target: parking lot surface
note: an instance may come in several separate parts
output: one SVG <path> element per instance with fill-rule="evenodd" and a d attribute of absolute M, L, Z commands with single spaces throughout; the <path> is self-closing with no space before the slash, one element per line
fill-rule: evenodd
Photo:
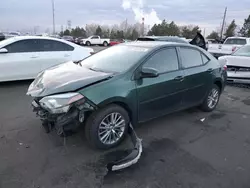
<path fill-rule="evenodd" d="M 136 129 L 139 137 L 143 139 L 143 154 L 138 164 L 119 172 L 108 173 L 105 167 L 106 161 L 123 154 L 123 149 L 129 147 L 128 140 L 121 146 L 110 151 L 97 151 L 92 149 L 85 143 L 84 130 L 80 130 L 77 134 L 65 139 L 60 138 L 53 134 L 44 133 L 39 120 L 32 111 L 30 104 L 32 99 L 25 95 L 30 81 L 1 83 L 0 85 L 0 188 L 90 188 L 94 187 L 115 188 L 147 188 L 174 187 L 195 188 L 247 188 L 250 184 L 250 123 L 250 89 L 227 87 L 221 98 L 219 105 L 213 113 L 204 113 L 195 108 L 172 114 L 156 120 L 140 125 Z"/>

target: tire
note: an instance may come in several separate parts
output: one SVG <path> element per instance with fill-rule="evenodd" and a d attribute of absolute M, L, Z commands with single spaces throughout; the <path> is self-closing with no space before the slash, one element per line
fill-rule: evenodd
<path fill-rule="evenodd" d="M 206 96 L 203 102 L 200 107 L 202 111 L 206 112 L 210 112 L 214 110 L 216 107 L 218 103 L 220 98 L 221 90 L 216 84 L 214 84 L 209 91 Z M 212 99 L 214 100 L 212 101 L 213 105 L 211 105 L 209 104 L 211 100 L 212 95 L 211 97 L 212 94 L 213 96 L 213 92 L 217 92 L 217 97 Z"/>
<path fill-rule="evenodd" d="M 91 44 L 88 40 L 86 43 L 87 46 L 91 46 Z"/>
<path fill-rule="evenodd" d="M 85 132 L 86 138 L 89 144 L 93 147 L 99 149 L 104 149 L 106 150 L 114 147 L 120 144 L 124 139 L 128 131 L 128 128 L 130 120 L 129 116 L 126 110 L 120 106 L 119 105 L 111 104 L 113 105 L 108 105 L 108 106 L 97 111 L 90 115 L 90 116 L 87 120 L 85 128 Z M 112 143 L 105 143 L 104 142 L 106 138 L 102 141 L 101 137 L 105 137 L 103 136 L 108 132 L 106 128 L 100 128 L 100 126 L 104 127 L 102 123 L 104 120 L 107 125 L 107 119 L 110 118 L 112 113 L 115 114 L 113 113 L 119 114 L 124 122 L 124 124 L 122 123 L 124 126 L 123 130 L 118 140 Z M 105 130 L 106 132 L 103 134 L 99 132 L 105 132 L 103 131 L 99 131 L 101 130 Z M 112 131 L 108 130 L 113 133 L 112 134 L 113 138 L 115 134 Z M 108 142 L 109 138 L 112 138 L 112 137 L 108 137 L 107 142 Z M 117 133 L 116 135 L 120 132 L 115 132 Z"/>
<path fill-rule="evenodd" d="M 107 47 L 108 45 L 108 44 L 105 40 L 103 43 L 103 46 Z"/>

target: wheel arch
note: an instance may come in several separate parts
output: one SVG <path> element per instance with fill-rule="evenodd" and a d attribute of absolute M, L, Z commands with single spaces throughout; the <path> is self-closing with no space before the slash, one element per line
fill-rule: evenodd
<path fill-rule="evenodd" d="M 223 89 L 223 87 L 222 80 L 218 79 L 215 79 L 214 82 L 214 84 L 218 86 L 220 89 L 221 92 Z"/>
<path fill-rule="evenodd" d="M 129 116 L 130 120 L 133 124 L 136 123 L 137 115 L 136 111 L 129 103 L 125 98 L 121 97 L 114 97 L 116 98 L 108 99 L 104 101 L 99 104 L 98 105 L 99 108 L 102 108 L 108 105 L 115 104 L 122 107 L 123 108 L 127 111 Z"/>

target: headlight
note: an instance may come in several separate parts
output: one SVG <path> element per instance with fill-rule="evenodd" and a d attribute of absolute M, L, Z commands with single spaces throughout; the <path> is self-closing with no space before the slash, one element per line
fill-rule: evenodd
<path fill-rule="evenodd" d="M 70 108 L 71 104 L 84 98 L 84 96 L 78 93 L 68 93 L 64 94 L 61 94 L 48 96 L 43 98 L 39 101 L 42 106 L 47 109 L 52 113 L 56 114 L 60 113 L 64 113 L 68 112 L 69 108 Z"/>
<path fill-rule="evenodd" d="M 39 93 L 43 91 L 44 89 L 43 85 L 41 81 L 42 81 L 43 73 L 45 72 L 40 72 L 37 76 L 35 80 L 33 81 L 29 87 L 27 92 L 26 95 L 29 95 L 34 96 Z"/>

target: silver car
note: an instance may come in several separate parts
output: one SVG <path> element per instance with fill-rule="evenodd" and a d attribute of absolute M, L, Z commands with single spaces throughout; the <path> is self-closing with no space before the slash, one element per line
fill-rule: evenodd
<path fill-rule="evenodd" d="M 219 60 L 222 65 L 223 66 L 227 65 L 227 72 L 228 78 L 227 76 L 227 81 L 233 83 L 241 83 L 250 84 L 250 45 L 245 45 L 230 55 L 219 57 Z"/>

